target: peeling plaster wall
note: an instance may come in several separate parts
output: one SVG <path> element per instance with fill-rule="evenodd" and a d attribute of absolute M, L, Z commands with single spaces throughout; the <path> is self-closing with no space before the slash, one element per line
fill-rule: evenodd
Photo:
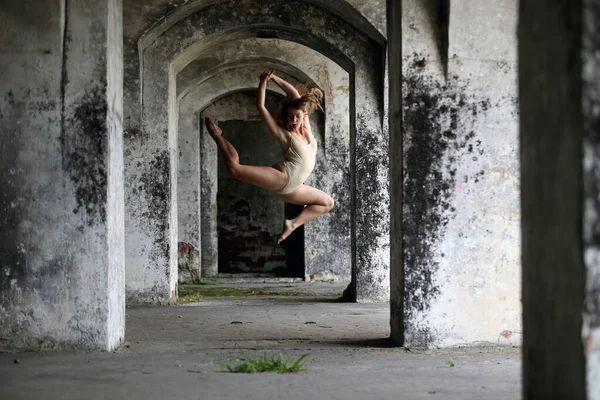
<path fill-rule="evenodd" d="M 0 40 L 2 91 L 0 103 L 2 126 L 0 145 L 0 178 L 2 189 L 0 196 L 0 261 L 0 348 L 23 349 L 66 347 L 113 349 L 123 340 L 125 324 L 123 237 L 123 191 L 121 91 L 122 86 L 121 3 L 115 0 L 64 3 L 59 1 L 5 2 L 0 13 L 7 30 Z"/>
<path fill-rule="evenodd" d="M 405 1 L 402 10 L 404 173 L 403 233 L 404 243 L 404 338 L 406 346 L 449 346 L 488 342 L 518 344 L 521 339 L 519 199 L 519 174 L 517 134 L 516 35 L 517 4 L 515 0 L 477 2 L 477 6 L 465 0 L 453 0 L 451 4 L 449 25 L 440 15 L 433 2 Z"/>
<path fill-rule="evenodd" d="M 307 4 L 295 2 L 292 19 L 289 5 L 279 2 L 269 2 L 256 9 L 247 3 L 226 2 L 210 6 L 181 20 L 159 36 L 149 33 L 153 38 L 143 52 L 142 86 L 144 117 L 140 137 L 167 142 L 165 131 L 169 129 L 167 104 L 173 104 L 173 98 L 168 95 L 169 80 L 202 52 L 224 41 L 245 38 L 256 34 L 254 26 L 266 24 L 276 26 L 280 38 L 301 42 L 327 54 L 346 69 L 355 73 L 349 80 L 355 91 L 351 104 L 352 127 L 356 133 L 351 135 L 351 151 L 357 150 L 354 156 L 355 175 L 351 176 L 355 183 L 352 193 L 355 197 L 355 205 L 352 211 L 355 243 L 353 258 L 355 276 L 353 297 L 366 302 L 387 300 L 389 289 L 389 205 L 387 167 L 387 133 L 383 125 L 383 57 L 380 37 L 373 39 L 365 36 L 348 23 L 349 19 L 343 19 Z M 131 254 L 136 270 L 152 269 L 162 275 L 172 276 L 172 270 L 165 266 L 167 258 L 172 261 L 177 257 L 166 258 L 165 244 L 174 231 L 164 219 L 171 220 L 163 210 L 175 211 L 172 199 L 162 198 L 160 213 L 146 213 L 151 218 L 143 217 L 145 206 L 133 217 L 145 227 L 133 227 L 140 232 L 149 232 L 146 237 L 138 234 L 127 248 L 140 254 Z M 152 153 L 162 146 L 167 153 L 166 147 L 155 142 L 138 149 L 128 158 L 143 163 L 143 154 Z M 161 292 L 156 298 L 169 298 L 168 286 L 150 286 L 144 282 L 146 292 Z M 153 176 L 154 180 L 167 185 L 168 175 L 165 169 L 160 176 Z M 131 188 L 139 187 L 139 176 L 127 181 Z M 146 253 L 155 254 L 159 257 L 153 260 L 144 259 Z"/>
<path fill-rule="evenodd" d="M 197 59 L 178 75 L 178 90 L 183 97 L 180 101 L 180 156 L 195 159 L 190 153 L 196 148 L 187 144 L 197 139 L 196 123 L 192 121 L 193 110 L 209 98 L 223 91 L 255 86 L 261 71 L 274 67 L 280 76 L 291 82 L 305 83 L 312 80 L 325 92 L 326 126 L 324 138 L 320 143 L 318 161 L 314 172 L 306 182 L 332 195 L 337 203 L 332 212 L 305 226 L 305 258 L 306 264 L 305 275 L 308 280 L 349 280 L 351 268 L 350 223 L 350 195 L 349 148 L 350 144 L 348 99 L 348 74 L 330 60 L 315 51 L 296 43 L 273 39 L 267 40 L 247 39 L 227 43 L 212 49 L 208 56 Z M 180 159 L 180 178 L 190 175 L 192 179 L 189 184 L 180 179 L 178 187 L 180 199 L 179 213 L 180 217 L 180 237 L 193 238 L 197 229 L 196 212 L 200 199 L 195 195 L 194 184 L 195 170 L 183 171 L 185 165 L 190 165 Z M 223 72 L 212 78 L 207 78 L 209 68 Z M 272 89 L 280 90 L 274 85 L 269 85 Z M 256 109 L 251 110 L 256 117 Z M 306 75 L 305 79 L 297 75 Z M 337 248 L 335 253 L 330 248 Z M 272 110 L 278 109 L 276 104 Z M 211 271 L 216 267 L 208 267 Z"/>

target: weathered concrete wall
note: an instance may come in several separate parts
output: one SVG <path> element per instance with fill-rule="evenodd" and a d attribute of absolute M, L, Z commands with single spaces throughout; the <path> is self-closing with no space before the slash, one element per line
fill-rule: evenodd
<path fill-rule="evenodd" d="M 6 31 L 0 39 L 1 110 L 2 128 L 0 146 L 0 214 L 1 269 L 0 278 L 0 348 L 51 348 L 55 346 L 112 349 L 122 341 L 124 334 L 123 184 L 122 147 L 122 13 L 120 0 L 70 2 L 50 1 L 4 2 L 0 12 Z"/>
<path fill-rule="evenodd" d="M 166 94 L 168 86 L 174 92 L 174 85 L 169 86 L 167 76 L 174 80 L 175 75 L 189 63 L 211 47 L 227 41 L 255 36 L 257 27 L 266 24 L 276 28 L 279 38 L 303 43 L 325 54 L 349 71 L 353 71 L 351 94 L 351 151 L 356 174 L 351 177 L 355 205 L 351 211 L 354 229 L 353 259 L 356 285 L 355 296 L 359 301 L 379 301 L 387 299 L 389 288 L 389 240 L 387 176 L 387 134 L 383 126 L 383 73 L 382 35 L 367 27 L 357 28 L 351 24 L 357 21 L 355 12 L 347 18 L 340 18 L 326 8 L 320 9 L 308 4 L 294 2 L 292 7 L 284 2 L 269 2 L 259 9 L 252 8 L 251 4 L 225 2 L 194 10 L 160 23 L 145 35 L 140 45 L 143 50 L 141 69 L 144 114 L 152 115 L 152 120 L 141 123 L 143 135 L 153 138 L 173 126 L 173 121 L 168 121 L 165 104 L 175 104 Z M 156 241 L 143 240 L 138 246 L 163 255 L 165 250 L 157 244 L 163 226 L 173 226 L 161 221 L 167 216 L 155 213 L 159 217 L 152 220 L 146 230 L 156 237 Z M 141 152 L 136 152 L 131 159 L 139 159 Z M 130 116 L 134 122 L 139 119 L 139 114 Z M 134 177 L 132 187 L 137 187 L 138 179 Z M 130 87 L 127 98 L 134 98 Z M 166 181 L 165 177 L 153 177 L 159 181 Z M 127 109 L 135 113 L 135 105 Z M 170 66 L 164 60 L 172 60 Z M 162 204 L 169 203 L 163 198 Z M 172 236 L 172 229 L 167 236 Z"/>
<path fill-rule="evenodd" d="M 540 0 L 521 1 L 519 24 L 519 72 L 522 215 L 523 315 L 523 393 L 525 399 L 563 398 L 586 399 L 585 358 L 582 342 L 582 308 L 585 290 L 585 261 L 594 264 L 594 222 L 598 201 L 588 183 L 597 184 L 595 149 L 592 131 L 588 130 L 585 140 L 590 140 L 583 146 L 584 119 L 582 109 L 581 36 L 582 28 L 582 3 L 578 1 L 559 3 Z M 585 197 L 583 197 L 582 170 L 582 148 L 585 155 L 584 161 L 586 182 Z M 584 203 L 586 212 L 582 230 L 582 215 Z M 591 233 L 585 237 L 587 248 L 583 248 L 584 232 Z M 586 113 L 593 112 L 587 107 Z"/>
<path fill-rule="evenodd" d="M 142 102 L 142 124 L 125 130 L 125 207 L 126 213 L 125 228 L 127 278 L 126 283 L 128 300 L 137 303 L 168 304 L 175 300 L 178 275 L 177 262 L 177 152 L 176 113 L 173 113 L 174 102 L 169 102 L 169 86 L 170 78 L 168 61 L 164 58 L 157 64 L 150 64 L 155 73 L 144 74 L 144 84 L 146 88 Z M 173 115 L 173 120 L 169 121 L 169 115 Z"/>
<path fill-rule="evenodd" d="M 448 11 L 446 2 L 403 1 L 402 13 L 404 170 L 403 216 L 404 260 L 404 338 L 406 346 L 450 346 L 480 342 L 519 343 L 521 330 L 519 292 L 519 183 L 517 130 L 516 41 L 515 31 L 517 8 L 516 0 L 471 2 L 456 0 L 451 2 L 452 9 Z"/>

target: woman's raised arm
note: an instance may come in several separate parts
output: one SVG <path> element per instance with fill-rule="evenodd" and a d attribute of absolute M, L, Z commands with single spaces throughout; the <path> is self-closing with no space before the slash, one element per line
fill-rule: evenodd
<path fill-rule="evenodd" d="M 265 72 L 260 75 L 260 79 L 259 83 L 257 101 L 257 109 L 261 117 L 265 123 L 267 127 L 271 133 L 278 141 L 282 141 L 282 132 L 280 128 L 265 106 L 266 92 L 266 88 L 268 80 L 272 79 L 273 70 L 269 72 Z"/>
<path fill-rule="evenodd" d="M 273 74 L 274 70 L 272 71 L 271 72 L 271 80 L 277 85 L 285 92 L 288 99 L 297 99 L 301 97 L 299 93 L 295 87 L 284 80 L 278 77 Z"/>

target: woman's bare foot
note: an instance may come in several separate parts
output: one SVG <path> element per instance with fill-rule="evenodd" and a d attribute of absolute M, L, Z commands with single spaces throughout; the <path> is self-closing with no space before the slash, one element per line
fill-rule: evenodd
<path fill-rule="evenodd" d="M 293 220 L 285 220 L 284 223 L 284 227 L 283 231 L 278 240 L 278 244 L 279 244 L 289 236 L 295 229 L 295 227 L 292 221 Z"/>
<path fill-rule="evenodd" d="M 210 117 L 205 117 L 205 125 L 210 135 L 214 138 L 222 135 L 222 131 L 215 123 Z"/>

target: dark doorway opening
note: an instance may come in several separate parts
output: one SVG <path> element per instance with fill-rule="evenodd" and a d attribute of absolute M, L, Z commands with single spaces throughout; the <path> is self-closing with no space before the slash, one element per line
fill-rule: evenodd
<path fill-rule="evenodd" d="M 303 207 L 283 203 L 276 195 L 264 189 L 237 180 L 229 176 L 219 154 L 218 171 L 217 216 L 218 248 L 218 274 L 255 274 L 263 276 L 304 277 L 304 230 L 300 227 L 282 245 L 278 245 L 273 237 L 281 232 L 284 218 L 292 218 L 301 211 Z M 228 120 L 219 122 L 224 136 L 237 149 L 241 164 L 270 166 L 282 160 L 282 151 L 261 121 Z"/>

